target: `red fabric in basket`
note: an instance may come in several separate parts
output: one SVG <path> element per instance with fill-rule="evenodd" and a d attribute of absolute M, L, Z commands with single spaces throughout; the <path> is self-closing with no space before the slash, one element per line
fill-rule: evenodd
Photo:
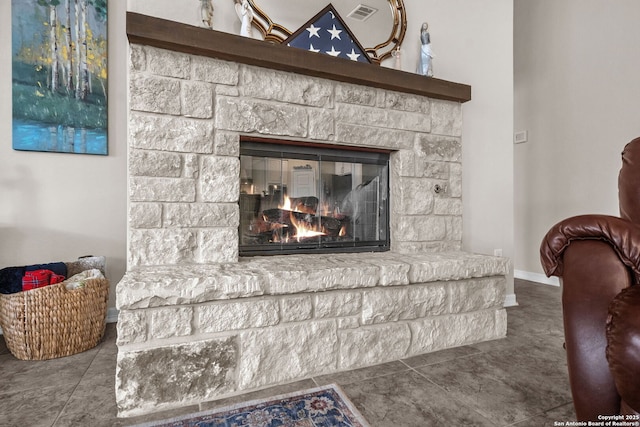
<path fill-rule="evenodd" d="M 64 276 L 55 274 L 52 270 L 41 269 L 40 270 L 26 271 L 23 277 L 22 282 L 22 291 L 30 290 L 62 282 L 65 278 Z"/>

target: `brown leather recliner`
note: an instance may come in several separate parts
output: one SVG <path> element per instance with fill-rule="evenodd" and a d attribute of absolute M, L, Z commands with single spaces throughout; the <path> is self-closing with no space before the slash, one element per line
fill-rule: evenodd
<path fill-rule="evenodd" d="M 560 277 L 562 288 L 562 301 L 566 350 L 571 390 L 578 421 L 601 420 L 603 415 L 634 415 L 640 413 L 640 190 L 640 137 L 625 146 L 622 155 L 622 165 L 618 182 L 620 217 L 604 215 L 583 215 L 566 219 L 552 227 L 542 241 L 540 249 L 541 262 L 546 275 Z"/>

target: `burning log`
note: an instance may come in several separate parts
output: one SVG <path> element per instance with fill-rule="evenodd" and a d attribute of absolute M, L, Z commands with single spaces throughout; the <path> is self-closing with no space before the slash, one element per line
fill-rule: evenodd
<path fill-rule="evenodd" d="M 344 220 L 339 220 L 335 218 L 326 216 L 316 216 L 309 213 L 297 212 L 289 210 L 276 208 L 277 209 L 267 209 L 262 212 L 263 218 L 266 223 L 276 224 L 280 225 L 280 228 L 287 227 L 291 230 L 290 234 L 293 236 L 297 235 L 296 230 L 306 229 L 322 234 L 333 237 L 338 237 L 343 226 Z M 272 226 L 271 229 L 278 228 Z"/>
<path fill-rule="evenodd" d="M 295 198 L 285 198 L 285 202 L 283 206 L 280 206 L 280 208 L 297 212 L 306 213 L 315 215 L 317 212 L 319 201 L 318 197 L 310 196 L 305 197 Z"/>

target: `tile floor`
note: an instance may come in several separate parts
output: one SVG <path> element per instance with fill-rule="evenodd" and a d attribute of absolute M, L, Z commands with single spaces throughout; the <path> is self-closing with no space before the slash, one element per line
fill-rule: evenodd
<path fill-rule="evenodd" d="M 553 426 L 554 421 L 574 420 L 564 357 L 559 288 L 516 279 L 516 294 L 520 306 L 508 308 L 508 336 L 504 339 L 451 349 L 338 374 L 311 378 L 284 386 L 223 400 L 137 418 L 117 419 L 114 392 L 114 377 L 116 360 L 115 325 L 109 325 L 104 339 L 96 348 L 74 356 L 38 362 L 16 360 L 7 350 L 0 338 L 0 426 L 82 426 L 101 427 L 128 426 L 141 422 L 166 418 L 213 408 L 232 403 L 280 394 L 333 382 L 338 383 L 373 427 L 478 426 Z"/>

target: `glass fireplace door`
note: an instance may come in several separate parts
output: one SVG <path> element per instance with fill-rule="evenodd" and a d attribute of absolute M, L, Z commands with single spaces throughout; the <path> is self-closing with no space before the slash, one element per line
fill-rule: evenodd
<path fill-rule="evenodd" d="M 241 255 L 324 252 L 367 251 L 387 251 L 389 246 L 388 211 L 388 153 L 351 151 L 317 147 L 243 142 L 241 146 L 240 207 L 240 225 L 239 234 Z"/>

